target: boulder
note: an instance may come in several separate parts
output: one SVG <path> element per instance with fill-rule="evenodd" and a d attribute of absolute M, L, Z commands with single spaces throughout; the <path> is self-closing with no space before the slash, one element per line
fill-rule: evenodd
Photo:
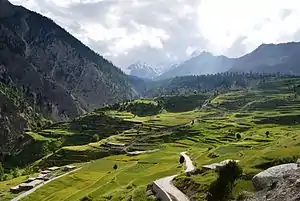
<path fill-rule="evenodd" d="M 285 164 L 272 167 L 262 172 L 261 172 L 253 177 L 252 181 L 255 188 L 261 190 L 259 189 L 264 189 L 269 187 L 273 185 L 272 184 L 277 182 L 282 179 L 289 174 L 289 171 L 298 169 L 297 168 L 297 163 L 288 163 L 290 164 Z"/>
<path fill-rule="evenodd" d="M 300 167 L 300 159 L 298 159 L 296 163 L 297 163 L 298 167 Z"/>

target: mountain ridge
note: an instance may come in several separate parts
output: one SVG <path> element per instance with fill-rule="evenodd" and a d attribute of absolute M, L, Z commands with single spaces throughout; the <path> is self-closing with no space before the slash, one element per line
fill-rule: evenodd
<path fill-rule="evenodd" d="M 0 117 L 5 119 L 5 123 L 0 125 L 2 130 L 1 134 L 0 154 L 5 150 L 9 155 L 22 148 L 12 146 L 19 144 L 18 140 L 23 134 L 26 129 L 38 129 L 42 124 L 36 125 L 28 122 L 33 122 L 29 119 L 35 119 L 35 113 L 39 113 L 40 117 L 55 121 L 63 121 L 72 119 L 87 112 L 105 105 L 131 99 L 138 96 L 138 90 L 134 88 L 130 78 L 126 75 L 118 68 L 75 38 L 52 20 L 37 13 L 29 10 L 21 6 L 15 6 L 5 0 L 0 0 L 0 80 L 6 89 L 15 89 L 21 93 L 23 98 L 17 99 L 13 99 L 9 98 L 7 93 L 2 93 L 0 99 Z M 28 103 L 28 107 L 37 108 L 31 112 L 27 112 L 27 117 L 22 117 L 25 109 L 15 104 L 15 100 L 23 100 Z M 10 111 L 4 112 L 3 108 L 6 108 L 10 106 Z M 16 125 L 15 122 L 23 122 L 21 126 Z M 134 80 L 137 84 L 141 82 L 140 80 Z M 40 120 L 34 120 L 36 123 Z"/>
<path fill-rule="evenodd" d="M 230 70 L 232 72 L 248 72 L 253 71 L 251 72 L 272 73 L 277 73 L 300 74 L 300 69 L 297 65 L 300 61 L 299 57 L 300 49 L 300 42 L 287 42 L 289 43 L 267 44 L 263 44 L 261 45 L 253 51 L 239 58 L 235 64 Z"/>
<path fill-rule="evenodd" d="M 215 56 L 208 52 L 204 51 L 197 55 L 192 57 L 178 65 L 177 67 L 170 70 L 158 77 L 158 79 L 166 79 L 174 77 L 183 76 L 195 75 L 212 74 L 225 72 L 231 68 L 235 59 L 224 56 L 223 55 Z"/>

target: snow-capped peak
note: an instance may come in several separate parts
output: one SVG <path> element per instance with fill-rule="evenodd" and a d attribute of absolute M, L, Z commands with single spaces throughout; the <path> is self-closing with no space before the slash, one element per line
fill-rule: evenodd
<path fill-rule="evenodd" d="M 206 51 L 200 50 L 198 50 L 198 49 L 194 51 L 190 56 L 191 58 L 196 57 L 201 55 L 204 56 L 212 56 L 212 54 L 211 53 Z"/>
<path fill-rule="evenodd" d="M 131 65 L 127 68 L 129 70 L 129 74 L 132 75 L 137 76 L 143 78 L 152 79 L 158 76 L 162 73 L 160 68 L 156 68 L 151 65 L 147 63 L 144 63 L 139 61 Z"/>

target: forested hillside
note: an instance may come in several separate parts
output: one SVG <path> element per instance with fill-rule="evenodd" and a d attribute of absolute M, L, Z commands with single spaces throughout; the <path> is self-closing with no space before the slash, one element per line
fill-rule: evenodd
<path fill-rule="evenodd" d="M 210 74 L 206 75 L 192 76 L 183 76 L 155 82 L 148 86 L 146 94 L 149 97 L 154 97 L 168 95 L 172 95 L 187 94 L 192 93 L 213 91 L 217 92 L 219 91 L 234 90 L 257 86 L 259 84 L 268 81 L 286 77 L 289 78 L 296 77 L 298 76 L 280 74 L 280 73 L 273 74 L 253 73 L 230 73 L 226 73 Z"/>
<path fill-rule="evenodd" d="M 17 153 L 22 150 L 22 148 L 25 144 L 30 143 L 31 138 L 25 134 L 25 131 L 38 128 L 51 122 L 47 120 L 41 115 L 39 107 L 35 106 L 33 102 L 32 102 L 24 96 L 23 92 L 18 89 L 14 87 L 11 87 L 0 82 L 0 151 L 1 155 L 9 155 Z"/>
<path fill-rule="evenodd" d="M 19 6 L 14 6 L 6 0 L 1 0 L 0 33 L 0 59 L 1 73 L 5 73 L 9 78 L 13 85 L 19 88 L 25 88 L 36 97 L 40 97 L 41 100 L 36 100 L 39 104 L 45 114 L 56 120 L 61 120 L 75 117 L 85 112 L 96 108 L 108 103 L 117 102 L 122 100 L 129 99 L 137 95 L 130 84 L 126 75 L 119 69 L 99 55 L 94 52 L 52 21 L 52 20 Z"/>

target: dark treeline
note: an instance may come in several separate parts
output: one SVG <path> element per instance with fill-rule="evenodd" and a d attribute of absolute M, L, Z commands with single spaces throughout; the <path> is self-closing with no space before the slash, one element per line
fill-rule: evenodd
<path fill-rule="evenodd" d="M 159 81 L 151 84 L 153 85 L 147 90 L 146 95 L 148 97 L 155 97 L 167 95 L 178 95 L 194 93 L 203 93 L 211 91 L 238 90 L 236 89 L 249 88 L 274 80 L 274 79 L 299 77 L 299 76 L 277 73 L 268 74 L 260 73 L 245 73 L 229 72 L 224 73 L 212 74 L 206 75 L 190 76 L 176 77 L 171 79 Z"/>

